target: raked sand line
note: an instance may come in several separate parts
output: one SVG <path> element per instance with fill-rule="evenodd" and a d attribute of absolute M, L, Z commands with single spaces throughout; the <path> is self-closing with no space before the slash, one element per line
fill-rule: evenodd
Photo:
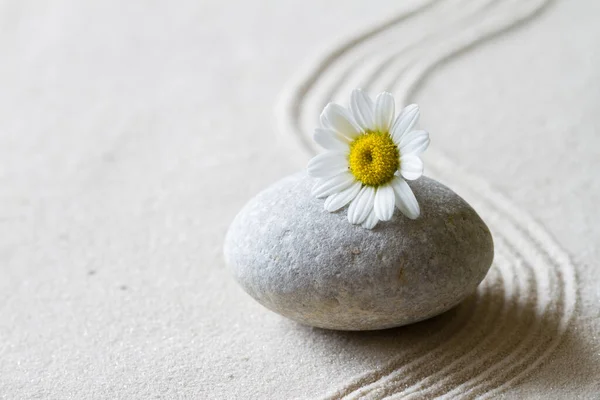
<path fill-rule="evenodd" d="M 344 47 L 345 51 L 337 59 L 329 60 L 328 68 L 321 70 L 321 76 L 318 85 L 313 85 L 301 100 L 294 98 L 292 89 L 280 105 L 295 103 L 291 117 L 293 126 L 313 126 L 326 103 L 335 99 L 347 102 L 348 92 L 357 87 L 369 88 L 374 91 L 381 90 L 388 90 L 392 87 L 386 78 L 390 74 L 388 70 L 392 67 L 394 77 L 401 71 L 410 72 L 409 68 L 417 61 L 423 59 L 426 50 L 448 41 L 448 37 L 456 36 L 456 31 L 468 25 L 469 21 L 481 20 L 485 10 L 489 10 L 498 0 L 446 0 L 436 2 L 434 6 L 427 6 L 424 11 L 413 15 L 413 19 L 434 19 L 437 23 L 435 31 L 425 29 L 405 34 L 402 23 L 391 26 L 385 30 L 385 37 L 374 35 L 366 36 L 356 47 Z M 385 85 L 376 83 L 384 79 Z M 389 36 L 395 39 L 391 43 Z M 461 12 L 450 12 L 455 9 Z M 312 146 L 310 139 L 307 145 Z"/>
<path fill-rule="evenodd" d="M 516 321 L 527 323 L 525 331 L 522 326 L 515 326 L 509 339 L 504 334 L 497 338 L 500 341 L 509 343 L 508 347 L 516 349 L 511 354 L 499 360 L 494 357 L 488 357 L 489 369 L 452 391 L 445 398 L 454 398 L 467 394 L 485 394 L 485 388 L 494 385 L 494 377 L 498 376 L 505 382 L 500 386 L 505 387 L 519 379 L 543 360 L 558 345 L 574 309 L 576 297 L 573 269 L 565 253 L 559 254 L 560 250 L 553 242 L 547 242 L 550 237 L 541 234 L 537 242 L 542 245 L 542 252 L 536 243 L 530 247 L 525 246 L 527 238 L 520 237 L 513 225 L 508 232 L 508 237 L 516 241 L 515 251 L 526 247 L 529 258 L 533 253 L 534 261 L 527 264 L 535 267 L 524 268 L 519 274 L 520 276 L 529 269 L 537 275 L 540 275 L 542 293 L 541 300 L 532 304 L 519 305 L 522 310 L 534 310 L 533 318 Z M 496 232 L 500 221 L 510 221 L 511 217 L 498 218 L 490 214 L 490 225 L 497 239 L 503 236 Z M 540 323 L 549 317 L 543 313 L 549 306 L 561 315 L 552 314 L 548 326 Z M 531 302 L 532 288 L 522 287 L 530 296 L 521 296 L 518 303 Z M 379 390 L 394 393 L 395 387 L 386 385 Z M 422 398 L 431 388 L 416 393 L 415 398 Z M 475 207 L 485 215 L 488 211 L 481 204 Z M 406 392 L 400 391 L 393 397 L 406 398 Z M 549 260 L 561 260 L 560 265 L 548 265 Z M 457 172 L 449 168 L 444 169 L 450 174 Z M 524 217 L 514 212 L 511 216 Z M 473 384 L 478 382 L 482 383 L 472 388 Z M 548 244 L 552 250 L 546 251 Z M 551 285 L 552 278 L 556 282 Z M 554 287 L 555 291 L 548 291 Z M 549 275 L 543 274 L 550 271 Z"/>
<path fill-rule="evenodd" d="M 323 74 L 339 59 L 351 50 L 369 39 L 376 36 L 387 29 L 393 27 L 414 16 L 427 10 L 441 0 L 423 0 L 410 5 L 393 17 L 381 22 L 351 38 L 347 38 L 341 43 L 327 50 L 317 57 L 315 61 L 308 64 L 298 73 L 296 80 L 292 81 L 283 91 L 280 100 L 277 104 L 275 112 L 279 128 L 284 132 L 293 133 L 302 143 L 307 150 L 312 153 L 317 150 L 311 138 L 306 137 L 300 130 L 300 121 L 305 97 L 317 86 L 317 81 L 321 79 Z"/>
<path fill-rule="evenodd" d="M 496 261 L 488 276 L 481 286 L 482 295 L 490 299 L 496 299 L 484 304 L 478 303 L 472 319 L 455 335 L 434 351 L 429 352 L 415 360 L 407 361 L 406 357 L 401 357 L 395 361 L 395 368 L 388 374 L 380 376 L 377 381 L 354 392 L 347 398 L 379 398 L 399 392 L 402 388 L 410 386 L 431 376 L 427 372 L 433 370 L 441 370 L 446 363 L 456 358 L 456 354 L 467 352 L 469 347 L 473 347 L 473 343 L 479 343 L 485 340 L 498 322 L 507 306 L 506 300 L 509 294 L 505 292 L 511 288 L 505 281 L 509 282 L 515 277 L 514 268 L 511 257 L 505 254 L 505 249 L 498 248 Z M 420 366 L 418 372 L 405 367 L 412 363 L 418 362 Z M 453 354 L 448 354 L 447 348 L 453 348 Z"/>
<path fill-rule="evenodd" d="M 399 356 L 395 357 L 391 360 L 383 367 L 373 371 L 369 371 L 355 378 L 347 385 L 330 394 L 327 398 L 340 398 L 346 396 L 353 398 L 355 394 L 363 393 L 377 385 L 377 381 L 382 377 L 386 376 L 398 368 L 398 363 L 401 361 L 408 371 L 412 371 L 423 367 L 420 364 L 422 354 L 426 354 L 439 348 L 445 342 L 444 338 L 459 335 L 462 328 L 474 319 L 489 311 L 494 302 L 491 295 L 491 291 L 486 290 L 487 282 L 482 284 L 475 298 L 467 301 L 458 307 L 459 315 L 446 326 L 442 327 L 441 333 L 436 336 L 442 339 L 437 342 L 435 346 L 428 346 L 430 337 L 426 342 L 421 343 L 408 349 Z"/>
<path fill-rule="evenodd" d="M 489 317 L 494 318 L 497 314 L 495 309 L 499 304 L 493 300 L 491 291 L 486 289 L 487 283 L 483 286 L 483 290 L 482 298 L 477 297 L 475 307 L 469 319 L 445 341 L 430 351 L 425 351 L 422 349 L 415 355 L 402 354 L 394 359 L 387 371 L 381 371 L 379 373 L 369 377 L 371 379 L 362 379 L 363 385 L 352 392 L 345 392 L 344 394 L 348 399 L 364 398 L 368 398 L 368 395 L 375 395 L 384 387 L 388 387 L 392 384 L 396 384 L 395 378 L 400 378 L 400 383 L 416 379 L 421 373 L 437 363 L 436 358 L 442 355 L 449 343 L 458 343 L 464 339 L 464 331 L 469 331 L 474 332 L 478 326 L 480 321 Z M 479 335 L 484 335 L 486 332 L 479 332 Z"/>
<path fill-rule="evenodd" d="M 513 239 L 513 245 L 526 257 L 532 260 L 533 271 L 539 272 L 541 278 L 547 279 L 543 284 L 544 301 L 536 304 L 537 317 L 543 323 L 536 327 L 544 332 L 531 330 L 513 352 L 491 366 L 488 371 L 462 387 L 458 387 L 446 398 L 450 398 L 461 390 L 471 387 L 476 380 L 481 382 L 469 391 L 473 391 L 490 383 L 485 381 L 486 375 L 490 374 L 502 380 L 501 385 L 487 393 L 484 397 L 492 396 L 509 387 L 535 368 L 559 345 L 571 321 L 576 306 L 577 296 L 575 270 L 568 255 L 540 225 L 529 215 L 516 207 L 500 193 L 493 191 L 487 183 L 459 171 L 453 170 L 463 176 L 462 180 L 467 180 L 469 190 L 484 197 L 491 207 L 498 211 L 503 218 L 494 222 L 493 227 L 509 228 L 505 235 Z M 437 164 L 449 169 L 451 163 L 443 156 L 439 155 Z M 516 373 L 510 374 L 511 370 L 516 370 Z"/>
<path fill-rule="evenodd" d="M 412 385 L 402 387 L 392 384 L 387 385 L 387 390 L 392 393 L 402 394 L 404 398 L 433 398 L 437 395 L 442 395 L 452 388 L 470 380 L 481 371 L 485 371 L 493 361 L 501 358 L 501 354 L 509 352 L 511 348 L 519 343 L 521 334 L 531 329 L 531 321 L 515 318 L 520 312 L 527 307 L 524 303 L 535 304 L 537 298 L 536 283 L 532 276 L 531 271 L 523 270 L 523 266 L 514 250 L 505 244 L 509 252 L 512 268 L 504 272 L 511 275 L 506 281 L 505 291 L 507 295 L 492 327 L 493 332 L 480 341 L 468 332 L 464 332 L 463 345 L 458 348 L 454 347 L 449 359 L 440 360 L 436 364 L 437 371 Z M 508 292 L 512 290 L 517 297 L 511 297 Z M 500 236 L 496 235 L 497 243 L 501 242 Z M 527 293 L 525 301 L 521 292 Z M 486 323 L 481 320 L 482 326 Z"/>
<path fill-rule="evenodd" d="M 470 337 L 463 338 L 467 349 L 472 346 L 472 349 L 464 352 L 465 346 L 457 348 L 452 346 L 455 350 L 454 358 L 457 354 L 463 354 L 453 361 L 442 360 L 443 367 L 439 371 L 408 387 L 403 387 L 402 394 L 407 395 L 418 392 L 418 396 L 431 395 L 443 391 L 448 387 L 458 386 L 469 380 L 480 371 L 484 371 L 504 355 L 512 352 L 514 348 L 530 345 L 530 340 L 522 340 L 522 336 L 531 337 L 531 332 L 538 332 L 540 323 L 537 318 L 526 320 L 521 318 L 516 321 L 519 325 L 515 325 L 514 317 L 519 313 L 520 309 L 528 309 L 542 305 L 542 315 L 549 296 L 536 299 L 535 294 L 543 291 L 547 278 L 540 275 L 538 270 L 531 267 L 531 263 L 523 260 L 517 249 L 511 243 L 515 238 L 512 233 L 497 229 L 498 223 L 502 218 L 494 218 L 493 211 L 481 208 L 485 205 L 480 205 L 475 207 L 484 215 L 489 215 L 489 222 L 496 240 L 496 248 L 506 247 L 510 249 L 513 259 L 519 262 L 521 270 L 516 276 L 518 280 L 515 290 L 521 289 L 519 304 L 513 304 L 509 313 L 513 318 L 508 327 L 506 318 L 497 321 L 494 332 L 483 341 L 479 342 Z M 483 355 L 475 354 L 482 348 L 489 348 Z M 521 279 L 529 274 L 527 273 L 539 276 L 526 279 Z M 514 303 L 514 299 L 509 299 L 507 295 L 507 300 Z M 488 374 L 481 373 L 482 378 Z M 535 281 L 541 282 L 536 286 Z M 387 384 L 390 388 L 395 386 Z"/>
<path fill-rule="evenodd" d="M 486 190 L 473 194 L 474 199 L 483 195 L 487 207 L 475 205 L 494 230 L 521 231 L 525 236 L 524 240 L 512 244 L 516 254 L 526 252 L 534 255 L 527 264 L 535 275 L 547 270 L 552 276 L 539 276 L 540 281 L 556 280 L 555 284 L 542 284 L 544 289 L 555 288 L 553 293 L 544 292 L 531 303 L 531 288 L 521 282 L 517 284 L 516 293 L 523 293 L 515 305 L 536 308 L 533 319 L 526 320 L 508 334 L 513 340 L 507 341 L 502 329 L 497 328 L 486 333 L 481 340 L 468 336 L 468 331 L 459 326 L 455 334 L 474 349 L 461 353 L 442 342 L 433 347 L 423 343 L 395 358 L 384 367 L 361 375 L 333 394 L 334 399 L 344 396 L 381 398 L 389 394 L 398 397 L 447 394 L 449 398 L 468 394 L 472 396 L 498 393 L 516 382 L 530 371 L 555 349 L 570 320 L 575 306 L 576 295 L 573 269 L 566 254 L 532 218 L 522 212 L 492 189 L 484 185 Z M 315 118 L 309 110 L 322 107 L 342 86 L 351 86 L 355 80 L 367 83 L 366 87 L 371 88 L 370 80 L 390 80 L 389 85 L 409 98 L 429 72 L 446 59 L 535 15 L 548 2 L 538 1 L 502 2 L 511 7 L 500 13 L 496 6 L 494 15 L 482 18 L 480 23 L 450 33 L 426 35 L 418 46 L 409 44 L 382 59 L 395 68 L 402 66 L 399 77 L 386 65 L 375 66 L 376 73 L 364 78 L 354 61 L 343 59 L 357 48 L 378 48 L 378 37 L 400 26 L 410 18 L 425 17 L 440 7 L 451 3 L 474 4 L 470 1 L 423 2 L 389 21 L 378 26 L 338 47 L 305 73 L 285 95 L 277 114 L 282 129 L 298 136 L 311 152 L 315 152 L 311 142 L 303 133 L 303 123 Z M 543 322 L 547 319 L 545 312 L 548 308 L 560 313 L 556 328 L 550 332 L 550 340 L 539 340 Z M 454 172 L 448 180 L 461 176 L 454 188 L 472 189 L 476 178 Z M 434 158 L 434 166 L 441 171 L 456 170 L 455 166 L 441 155 Z M 481 348 L 492 348 L 476 358 L 476 364 L 485 366 L 482 371 L 475 371 L 468 359 Z M 321 79 L 336 64 L 336 73 L 344 79 Z M 515 230 L 506 221 L 518 214 Z M 422 368 L 436 354 L 434 367 Z M 477 11 L 492 10 L 492 2 Z M 504 318 L 502 311 L 493 318 Z M 481 307 L 479 303 L 475 308 L 474 316 Z M 555 297 L 556 305 L 547 303 Z M 514 351 L 504 352 L 507 345 Z M 508 344 L 500 343 L 500 335 Z M 510 238 L 501 234 L 509 244 Z M 461 369 L 447 367 L 461 365 Z M 513 288 L 507 286 L 507 294 Z M 457 357 L 456 362 L 447 360 Z M 503 366 L 500 374 L 498 364 Z M 473 11 L 468 7 L 459 8 Z M 452 21 L 462 21 L 461 17 Z M 462 23 L 453 26 L 466 26 Z"/>
<path fill-rule="evenodd" d="M 457 27 L 452 33 L 444 36 L 442 40 L 424 49 L 420 53 L 418 59 L 413 61 L 409 70 L 399 75 L 393 68 L 389 68 L 389 75 L 385 87 L 393 90 L 400 95 L 400 99 L 405 100 L 412 98 L 419 85 L 425 80 L 430 72 L 448 60 L 460 55 L 477 46 L 530 20 L 541 13 L 553 0 L 505 0 L 496 2 L 497 7 L 488 7 L 484 9 L 485 13 L 480 13 L 473 18 L 464 20 L 465 24 Z"/>
<path fill-rule="evenodd" d="M 449 38 L 458 36 L 458 33 L 481 21 L 492 11 L 496 11 L 498 0 L 448 0 L 441 2 L 437 2 L 434 7 L 430 7 L 414 17 L 436 21 L 436 30 L 423 29 L 418 32 L 405 32 L 401 23 L 387 29 L 386 37 L 371 36 L 364 41 L 361 46 L 346 50 L 345 60 L 341 58 L 330 64 L 326 75 L 322 75 L 320 85 L 312 87 L 314 94 L 299 104 L 300 112 L 311 119 L 302 122 L 309 126 L 313 124 L 326 103 L 333 100 L 347 101 L 347 97 L 351 90 L 357 87 L 369 88 L 374 92 L 391 89 L 398 81 L 400 76 L 410 76 L 410 71 L 416 64 L 421 63 L 428 51 L 448 42 Z M 391 43 L 387 36 L 396 37 Z M 402 95 L 404 91 L 394 91 Z M 451 12 L 456 9 L 461 12 Z"/>
<path fill-rule="evenodd" d="M 322 105 L 319 105 L 319 109 L 321 106 Z M 420 360 L 424 362 L 426 361 L 422 360 Z M 404 368 L 403 371 L 401 372 L 404 372 Z M 412 365 L 413 364 L 409 365 L 412 366 Z M 463 1 L 463 3 L 464 3 L 464 2 Z M 406 367 L 406 366 L 405 365 L 405 367 Z"/>
<path fill-rule="evenodd" d="M 395 357 L 387 362 L 385 365 L 375 370 L 367 372 L 356 377 L 344 387 L 331 394 L 328 398 L 339 398 L 350 394 L 376 381 L 380 378 L 392 372 L 398 368 L 398 361 L 413 360 L 413 362 L 408 362 L 407 369 L 413 369 L 418 366 L 419 361 L 422 354 L 433 351 L 443 345 L 447 338 L 451 338 L 458 334 L 461 329 L 472 319 L 476 318 L 477 314 L 487 312 L 492 303 L 491 292 L 486 290 L 487 282 L 484 282 L 478 289 L 477 297 L 465 300 L 457 309 L 458 313 L 450 322 L 442 326 L 440 330 L 428 337 L 427 341 L 416 346 L 413 346 L 405 350 L 400 357 Z"/>
<path fill-rule="evenodd" d="M 420 396 L 426 393 L 436 393 L 436 389 L 456 386 L 473 376 L 474 372 L 482 368 L 485 358 L 479 355 L 489 353 L 489 348 L 494 349 L 497 341 L 501 336 L 506 342 L 508 330 L 503 331 L 507 323 L 507 317 L 514 312 L 514 295 L 519 295 L 518 290 L 522 286 L 526 291 L 533 282 L 522 282 L 515 285 L 515 281 L 524 278 L 519 272 L 520 264 L 511 249 L 501 242 L 497 242 L 497 260 L 493 268 L 499 271 L 501 279 L 494 280 L 494 275 L 485 278 L 491 280 L 500 288 L 495 290 L 495 298 L 501 297 L 489 317 L 480 318 L 476 321 L 484 330 L 483 334 L 472 333 L 472 327 L 466 327 L 456 341 L 448 342 L 444 354 L 439 355 L 430 365 L 435 365 L 436 374 L 427 374 L 406 384 L 407 379 L 401 372 L 401 368 L 388 376 L 383 383 L 387 392 L 392 393 L 401 393 L 405 396 L 415 392 Z M 535 291 L 528 291 L 529 296 L 535 296 Z M 452 348 L 452 352 L 447 352 L 448 348 Z M 513 330 L 518 327 L 512 326 Z"/>
<path fill-rule="evenodd" d="M 411 346 L 404 351 L 399 359 L 403 360 L 410 359 L 414 360 L 404 365 L 407 370 L 412 370 L 419 367 L 420 357 L 423 353 L 434 352 L 454 337 L 468 324 L 479 315 L 488 313 L 493 302 L 490 296 L 491 292 L 485 288 L 493 281 L 488 280 L 478 287 L 477 295 L 463 302 L 460 306 L 456 308 L 456 314 L 450 321 L 443 324 L 438 331 L 433 332 L 428 336 L 427 341 L 418 346 Z M 374 371 L 370 371 L 356 378 L 356 387 L 346 387 L 343 393 L 348 394 L 354 390 L 360 388 L 365 385 L 365 382 L 371 382 L 376 380 L 381 376 L 393 372 L 397 367 L 396 357 L 383 366 Z M 498 273 L 496 269 L 493 269 L 490 275 L 494 275 Z"/>

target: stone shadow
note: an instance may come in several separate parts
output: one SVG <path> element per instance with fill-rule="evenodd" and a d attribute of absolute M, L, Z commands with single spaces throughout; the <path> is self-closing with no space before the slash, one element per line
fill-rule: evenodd
<path fill-rule="evenodd" d="M 492 286 L 481 293 L 474 294 L 452 309 L 436 317 L 407 326 L 377 331 L 334 331 L 303 326 L 289 321 L 283 323 L 291 325 L 298 335 L 310 335 L 321 355 L 328 349 L 335 351 L 342 362 L 354 363 L 358 360 L 364 360 L 366 372 L 335 392 L 334 398 L 365 389 L 395 393 L 414 387 L 426 388 L 431 395 L 439 395 L 461 387 L 473 394 L 482 393 L 505 384 L 510 386 L 525 382 L 529 385 L 539 385 L 541 389 L 556 384 L 553 373 L 540 373 L 555 359 L 549 356 L 560 352 L 569 362 L 569 376 L 577 377 L 577 385 L 587 382 L 592 383 L 597 379 L 590 364 L 595 362 L 593 355 L 586 354 L 584 340 L 574 329 L 565 329 L 561 319 L 563 314 L 560 306 L 539 312 L 534 292 L 531 296 L 507 298 L 502 288 Z M 564 385 L 568 385 L 570 381 L 565 379 Z"/>

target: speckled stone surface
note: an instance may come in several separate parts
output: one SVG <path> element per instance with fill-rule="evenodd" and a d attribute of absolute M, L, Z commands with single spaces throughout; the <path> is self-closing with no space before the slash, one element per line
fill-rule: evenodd
<path fill-rule="evenodd" d="M 487 226 L 470 206 L 453 191 L 436 181 L 425 177 L 409 183 L 421 205 L 421 216 L 416 220 L 407 219 L 397 209 L 391 221 L 379 223 L 373 231 L 349 224 L 346 218 L 347 207 L 333 214 L 323 210 L 324 200 L 314 198 L 309 194 L 314 181 L 302 172 L 279 181 L 250 200 L 233 221 L 225 241 L 225 255 L 234 277 L 247 293 L 267 308 L 301 323 L 323 328 L 345 330 L 374 330 L 405 325 L 437 315 L 451 308 L 473 292 L 486 275 L 493 258 L 493 241 Z"/>

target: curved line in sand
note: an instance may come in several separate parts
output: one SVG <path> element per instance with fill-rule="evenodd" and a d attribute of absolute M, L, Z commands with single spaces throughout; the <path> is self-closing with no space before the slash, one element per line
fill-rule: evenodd
<path fill-rule="evenodd" d="M 490 327 L 482 338 L 478 338 L 474 335 L 468 335 L 469 330 L 466 326 L 463 331 L 467 332 L 467 341 L 464 336 L 458 337 L 456 341 L 449 342 L 446 348 L 446 354 L 438 356 L 436 364 L 444 366 L 433 374 L 425 377 L 400 391 L 405 379 L 401 380 L 391 379 L 393 383 L 388 389 L 392 389 L 394 393 L 400 393 L 404 396 L 415 394 L 419 396 L 425 396 L 428 392 L 441 389 L 443 384 L 447 382 L 462 382 L 461 371 L 464 376 L 464 369 L 475 369 L 485 363 L 489 357 L 483 358 L 477 357 L 476 354 L 487 345 L 500 337 L 499 335 L 507 325 L 507 319 L 509 312 L 514 305 L 514 295 L 519 295 L 519 289 L 527 294 L 529 302 L 536 301 L 539 283 L 534 279 L 519 279 L 524 276 L 517 271 L 521 265 L 517 252 L 503 237 L 497 235 L 496 240 L 498 247 L 508 254 L 508 261 L 495 263 L 495 267 L 499 269 L 502 277 L 499 281 L 505 294 L 499 312 L 495 312 L 491 321 L 481 320 L 481 325 Z M 525 281 L 513 286 L 504 284 L 510 280 Z M 504 337 L 505 344 L 502 349 L 511 345 L 512 341 Z M 517 327 L 513 325 L 513 331 L 517 331 Z M 500 353 L 499 349 L 495 348 L 495 353 Z M 448 348 L 452 349 L 451 353 L 447 352 Z M 399 376 L 398 371 L 393 374 Z M 461 364 L 467 367 L 460 368 Z M 515 289 L 515 293 L 510 293 Z"/>
<path fill-rule="evenodd" d="M 405 386 L 405 382 L 412 376 L 405 374 L 411 370 L 405 367 L 411 363 L 418 363 L 426 365 L 444 365 L 443 360 L 455 358 L 456 354 L 464 354 L 468 349 L 473 347 L 473 343 L 484 343 L 490 335 L 490 330 L 495 330 L 494 326 L 507 310 L 509 302 L 505 300 L 511 298 L 511 286 L 504 283 L 520 276 L 515 273 L 517 267 L 513 266 L 514 257 L 506 257 L 505 253 L 510 254 L 507 250 L 499 246 L 495 262 L 491 272 L 496 272 L 496 276 L 490 274 L 483 283 L 486 284 L 483 289 L 484 296 L 490 296 L 492 291 L 491 286 L 498 286 L 496 295 L 502 294 L 501 301 L 491 305 L 478 305 L 469 325 L 464 325 L 462 329 L 440 347 L 407 364 L 399 364 L 396 369 L 386 376 L 381 376 L 379 380 L 352 394 L 352 398 L 361 398 L 368 393 L 380 391 L 382 395 L 399 393 L 397 389 Z M 465 333 L 476 331 L 477 325 L 482 325 L 486 328 L 479 334 L 464 335 Z M 420 382 L 433 377 L 425 375 Z M 435 374 L 443 374 L 443 369 L 439 369 Z M 401 390 L 402 395 L 409 394 L 405 390 Z M 447 355 L 448 349 L 452 349 L 452 353 Z M 401 357 L 398 361 L 402 362 L 405 357 Z M 482 314 L 484 315 L 483 319 L 477 317 Z M 465 341 L 465 336 L 470 339 Z"/>
<path fill-rule="evenodd" d="M 496 268 L 495 270 L 500 272 L 495 281 L 488 280 L 485 284 L 482 290 L 483 294 L 481 300 L 476 304 L 471 316 L 467 319 L 466 323 L 460 325 L 460 329 L 453 333 L 447 340 L 442 342 L 433 349 L 418 357 L 411 359 L 405 353 L 400 357 L 394 359 L 385 374 L 378 374 L 372 379 L 371 383 L 366 383 L 352 392 L 346 392 L 344 395 L 351 399 L 362 398 L 366 395 L 383 387 L 390 388 L 389 384 L 401 384 L 406 378 L 410 379 L 409 372 L 421 369 L 428 364 L 432 362 L 438 357 L 442 356 L 450 344 L 460 343 L 463 339 L 463 331 L 467 331 L 477 326 L 481 316 L 494 319 L 497 315 L 494 308 L 502 307 L 504 302 L 500 304 L 495 304 L 491 299 L 491 292 L 487 287 L 493 283 L 496 284 L 500 282 L 501 290 L 504 290 L 504 268 Z M 396 377 L 401 377 L 400 382 L 395 380 Z M 417 354 L 423 352 L 417 350 Z M 408 358 L 410 361 L 406 362 Z"/>
<path fill-rule="evenodd" d="M 493 191 L 486 182 L 469 175 L 454 168 L 453 173 L 460 173 L 468 184 L 462 188 L 478 194 L 481 200 L 498 213 L 498 217 L 493 226 L 508 229 L 508 234 L 503 235 L 510 237 L 517 236 L 521 238 L 514 241 L 514 245 L 522 254 L 537 250 L 538 254 L 534 255 L 532 264 L 534 269 L 553 273 L 550 277 L 555 285 L 546 285 L 546 294 L 550 304 L 560 315 L 559 319 L 550 343 L 536 343 L 529 351 L 524 344 L 529 340 L 523 340 L 518 348 L 488 369 L 486 376 L 502 368 L 515 370 L 521 367 L 521 371 L 507 377 L 507 373 L 497 373 L 498 379 L 505 379 L 496 387 L 491 387 L 483 397 L 487 398 L 496 395 L 527 375 L 553 352 L 560 343 L 572 319 L 577 303 L 577 295 L 575 269 L 568 254 L 559 246 L 546 230 L 529 215 L 517 207 L 499 192 Z M 482 373 L 463 386 L 470 386 L 474 383 L 480 382 L 472 390 L 492 385 L 485 381 L 486 377 Z M 439 155 L 437 166 L 450 168 L 451 164 L 445 157 Z M 452 398 L 453 394 L 464 387 L 458 387 L 449 393 L 447 398 Z M 548 316 L 537 310 L 543 319 Z M 535 341 L 535 335 L 530 331 L 531 338 Z M 529 242 L 529 246 L 522 245 Z M 558 289 L 553 292 L 552 288 Z"/>
<path fill-rule="evenodd" d="M 541 343 L 522 354 L 528 343 L 536 338 L 536 333 L 541 324 L 537 317 L 534 326 L 529 328 L 527 338 L 514 348 L 512 352 L 499 363 L 462 383 L 445 395 L 450 396 L 464 390 L 480 393 L 485 396 L 496 394 L 513 384 L 534 368 L 556 348 L 570 321 L 576 302 L 574 270 L 567 255 L 531 217 L 518 209 L 493 189 L 484 185 L 485 191 L 474 193 L 474 197 L 483 196 L 489 213 L 499 213 L 502 217 L 495 223 L 504 230 L 508 224 L 501 222 L 504 217 L 520 216 L 514 225 L 526 236 L 529 248 L 536 248 L 557 271 L 556 276 L 560 293 L 556 309 L 563 310 L 555 339 L 544 350 Z M 441 48 L 435 48 L 441 35 L 434 33 L 417 45 L 409 46 L 408 51 L 417 48 L 423 51 L 405 65 L 402 76 L 391 76 L 389 86 L 404 87 L 405 100 L 415 92 L 428 73 L 448 59 L 536 15 L 549 1 L 520 2 L 525 5 L 519 12 L 510 11 L 504 19 L 495 15 L 480 26 L 480 30 L 460 30 L 443 43 Z M 278 115 L 282 129 L 296 134 L 311 153 L 315 148 L 302 132 L 302 119 L 307 95 L 317 87 L 322 76 L 329 68 L 358 46 L 397 26 L 403 21 L 432 9 L 441 2 L 426 1 L 388 21 L 352 39 L 331 52 L 312 68 L 294 85 L 280 104 Z M 336 396 L 365 394 L 387 383 L 389 389 L 397 389 L 404 379 L 389 386 L 394 377 L 426 362 L 436 351 L 439 346 L 404 365 L 400 364 L 408 358 L 406 353 L 392 360 L 383 368 L 360 376 L 335 393 Z M 350 75 L 346 71 L 315 104 L 321 107 Z M 381 75 L 392 66 L 403 63 L 401 57 L 408 50 L 403 48 L 391 57 L 400 60 L 380 65 L 376 71 Z M 437 389 L 439 385 L 423 386 L 431 379 L 427 378 L 413 384 L 409 391 L 414 393 Z M 441 170 L 448 167 L 454 171 L 456 166 L 441 155 L 434 164 Z M 478 179 L 462 174 L 462 182 L 456 185 L 472 188 Z M 509 372 L 489 381 L 490 375 L 500 366 L 507 368 Z M 456 353 L 452 348 L 441 343 L 442 353 L 446 352 L 445 359 Z M 464 369 L 446 375 L 440 379 L 449 380 L 459 375 Z M 549 304 L 538 302 L 542 317 Z M 368 86 L 378 74 L 372 74 L 365 80 Z M 441 368 L 433 376 L 443 375 L 448 368 Z M 347 71 L 355 66 L 347 62 L 343 66 Z M 394 396 L 410 394 L 406 391 L 394 392 Z M 498 352 L 488 353 L 485 362 Z M 533 273 L 541 272 L 533 263 Z M 485 337 L 485 343 L 494 339 L 493 332 L 491 338 Z M 422 346 L 410 353 L 418 354 Z M 465 331 L 463 326 L 456 335 Z M 550 298 L 554 293 L 544 293 Z M 523 365 L 523 369 L 518 371 L 518 367 Z M 525 246 L 521 243 L 521 252 Z M 511 376 L 511 371 L 517 371 Z"/>

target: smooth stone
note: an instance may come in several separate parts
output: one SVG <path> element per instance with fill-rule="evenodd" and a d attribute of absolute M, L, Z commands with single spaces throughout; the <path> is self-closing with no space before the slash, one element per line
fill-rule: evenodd
<path fill-rule="evenodd" d="M 324 200 L 312 197 L 310 193 L 315 181 L 301 172 L 281 180 L 257 195 L 241 210 L 231 225 L 225 240 L 225 257 L 235 278 L 245 291 L 265 307 L 300 323 L 322 328 L 342 330 L 372 330 L 402 326 L 435 316 L 453 307 L 475 290 L 490 268 L 493 258 L 493 242 L 489 229 L 469 204 L 447 187 L 425 176 L 409 183 L 421 206 L 421 217 L 412 221 L 396 210 L 392 221 L 380 222 L 372 231 L 350 224 L 347 219 L 347 207 L 332 214 L 323 209 Z"/>

